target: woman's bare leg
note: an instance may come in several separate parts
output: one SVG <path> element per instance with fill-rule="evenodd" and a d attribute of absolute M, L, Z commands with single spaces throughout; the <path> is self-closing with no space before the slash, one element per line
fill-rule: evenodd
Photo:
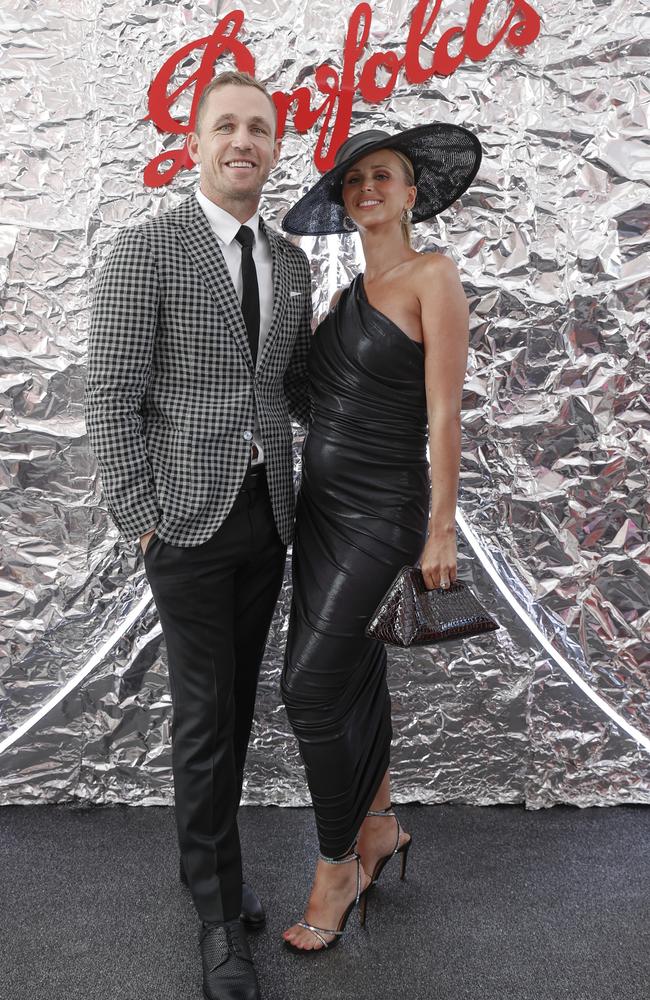
<path fill-rule="evenodd" d="M 319 859 L 309 900 L 304 917 L 305 922 L 324 928 L 336 928 L 342 914 L 356 894 L 356 862 L 350 862 L 344 865 L 331 865 Z M 365 888 L 369 883 L 371 875 L 379 859 L 391 853 L 395 847 L 397 832 L 396 819 L 389 817 L 366 817 L 361 826 L 356 849 L 362 858 L 361 889 Z M 323 947 L 311 932 L 295 924 L 283 933 L 283 937 L 296 946 L 309 950 Z M 376 811 L 388 808 L 390 804 L 390 773 L 387 771 L 369 809 Z M 409 840 L 409 834 L 402 830 L 399 841 L 400 845 Z"/>
<path fill-rule="evenodd" d="M 395 819 L 391 817 L 373 817 L 367 816 L 362 824 L 359 834 L 357 849 L 361 857 L 364 870 L 371 876 L 379 859 L 391 853 L 395 848 L 397 836 L 397 824 Z M 390 781 L 390 772 L 387 770 L 369 810 L 376 811 L 387 809 L 391 804 Z M 400 846 L 410 839 L 409 834 L 401 829 L 399 840 Z"/>

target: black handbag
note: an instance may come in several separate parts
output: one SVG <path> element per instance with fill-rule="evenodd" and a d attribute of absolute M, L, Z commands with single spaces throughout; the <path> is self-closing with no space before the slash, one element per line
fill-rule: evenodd
<path fill-rule="evenodd" d="M 374 613 L 365 629 L 365 635 L 399 647 L 431 644 L 478 635 L 498 629 L 499 625 L 484 609 L 467 585 L 461 581 L 456 580 L 447 588 L 426 589 L 420 567 L 406 567 L 401 570 Z"/>

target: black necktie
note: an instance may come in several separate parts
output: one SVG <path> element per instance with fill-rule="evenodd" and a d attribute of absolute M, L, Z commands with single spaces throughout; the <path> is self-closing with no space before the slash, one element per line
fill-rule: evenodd
<path fill-rule="evenodd" d="M 242 251 L 242 280 L 243 288 L 241 308 L 247 331 L 254 366 L 256 364 L 259 338 L 260 315 L 259 294 L 256 269 L 253 258 L 254 233 L 248 226 L 241 226 L 235 238 L 240 243 Z"/>

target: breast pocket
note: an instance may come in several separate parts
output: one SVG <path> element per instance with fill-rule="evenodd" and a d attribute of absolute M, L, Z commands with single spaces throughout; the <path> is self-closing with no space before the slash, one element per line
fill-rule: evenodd
<path fill-rule="evenodd" d="M 307 293 L 304 291 L 292 290 L 289 294 L 288 307 L 287 312 L 293 322 L 297 322 L 303 314 L 305 309 Z"/>

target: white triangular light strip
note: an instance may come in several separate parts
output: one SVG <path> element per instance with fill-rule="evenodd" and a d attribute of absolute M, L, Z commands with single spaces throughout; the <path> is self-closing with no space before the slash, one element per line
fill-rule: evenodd
<path fill-rule="evenodd" d="M 128 613 L 118 627 L 90 658 L 85 665 L 66 682 L 57 692 L 5 739 L 0 742 L 0 755 L 14 744 L 30 730 L 70 693 L 105 659 L 116 644 L 142 615 L 152 600 L 151 590 L 148 586 L 143 595 L 133 608 Z"/>
<path fill-rule="evenodd" d="M 590 699 L 596 705 L 639 744 L 650 753 L 650 740 L 607 703 L 600 695 L 595 692 L 561 654 L 552 645 L 500 576 L 492 559 L 461 512 L 457 507 L 456 521 L 480 562 L 498 589 L 530 631 L 558 665 Z M 109 653 L 116 644 L 144 612 L 153 599 L 148 587 L 144 594 L 117 629 L 102 645 L 79 671 L 68 680 L 64 686 L 14 731 L 0 743 L 0 755 L 8 749 L 30 730 L 82 682 Z"/>
<path fill-rule="evenodd" d="M 590 699 L 597 706 L 646 750 L 650 752 L 650 739 L 615 710 L 597 693 L 590 686 L 570 664 L 565 657 L 554 648 L 528 612 L 516 598 L 499 573 L 491 556 L 487 553 L 480 540 L 460 510 L 457 507 L 456 520 L 460 528 L 479 560 L 498 589 L 522 621 L 557 664 Z"/>

